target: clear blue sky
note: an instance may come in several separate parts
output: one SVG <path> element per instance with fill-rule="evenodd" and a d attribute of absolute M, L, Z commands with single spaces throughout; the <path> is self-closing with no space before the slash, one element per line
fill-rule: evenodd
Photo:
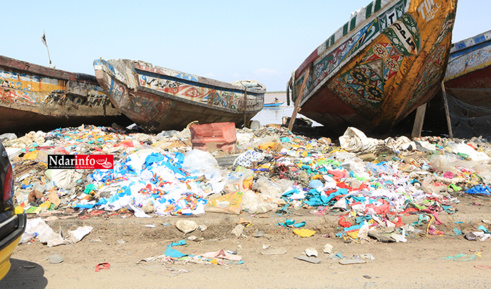
<path fill-rule="evenodd" d="M 310 53 L 348 20 L 352 12 L 368 4 L 370 0 L 317 0 L 313 1 L 267 0 L 236 1 L 232 0 L 158 1 L 91 1 L 23 1 L 3 5 L 1 20 L 4 26 L 0 47 L 0 55 L 48 66 L 47 51 L 40 39 L 45 29 L 52 60 L 57 69 L 94 74 L 92 61 L 101 57 L 105 59 L 123 58 L 144 60 L 160 66 L 228 82 L 247 79 L 256 79 L 267 86 L 268 91 L 284 90 L 292 71 L 299 66 Z M 491 0 L 459 0 L 453 41 L 459 41 L 491 29 Z"/>

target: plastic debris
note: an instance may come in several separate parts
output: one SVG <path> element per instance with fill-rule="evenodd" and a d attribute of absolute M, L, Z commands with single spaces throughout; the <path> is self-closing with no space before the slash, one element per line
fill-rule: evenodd
<path fill-rule="evenodd" d="M 318 255 L 318 253 L 316 249 L 314 248 L 307 248 L 306 250 L 305 248 L 305 253 L 307 257 L 317 257 Z"/>
<path fill-rule="evenodd" d="M 64 260 L 65 259 L 61 256 L 57 254 L 53 254 L 47 257 L 47 258 L 51 264 L 55 264 L 62 263 Z"/>
<path fill-rule="evenodd" d="M 365 242 L 375 239 L 382 242 L 409 241 L 412 236 L 440 236 L 445 234 L 441 214 L 455 214 L 461 197 L 479 197 L 491 194 L 491 148 L 488 142 L 481 138 L 466 140 L 424 137 L 411 140 L 403 137 L 382 140 L 370 138 L 357 128 L 348 128 L 337 143 L 323 138 L 317 139 L 293 134 L 284 128 L 262 127 L 255 130 L 237 129 L 237 153 L 231 169 L 218 166 L 217 154 L 192 149 L 189 130 L 167 132 L 156 135 L 136 133 L 101 127 L 83 126 L 75 128 L 64 128 L 46 132 L 31 132 L 18 138 L 10 138 L 4 142 L 15 169 L 15 197 L 18 204 L 29 214 L 41 214 L 57 210 L 69 212 L 73 216 L 86 218 L 117 213 L 123 216 L 143 217 L 202 214 L 208 211 L 235 214 L 260 214 L 269 212 L 287 216 L 296 210 L 305 209 L 316 215 L 322 216 L 334 213 L 340 216 L 337 236 L 345 241 Z M 114 170 L 47 170 L 47 154 L 113 154 Z M 49 232 L 44 240 L 52 245 L 66 241 L 53 232 Z M 305 226 L 304 222 L 292 223 L 288 220 L 280 225 L 300 233 L 299 228 Z M 405 216 L 418 216 L 418 221 L 410 225 L 402 221 Z M 486 239 L 488 234 L 482 230 L 475 237 L 480 240 Z M 23 241 L 38 237 L 31 232 Z"/>
<path fill-rule="evenodd" d="M 187 220 L 178 220 L 176 223 L 176 227 L 182 232 L 185 234 L 187 234 L 194 231 L 199 227 L 196 222 Z"/>
<path fill-rule="evenodd" d="M 99 272 L 101 270 L 106 270 L 110 269 L 110 263 L 100 263 L 96 265 L 95 272 Z"/>
<path fill-rule="evenodd" d="M 299 236 L 303 238 L 307 238 L 313 236 L 316 232 L 317 231 L 306 229 L 294 229 L 293 232 L 294 234 Z"/>
<path fill-rule="evenodd" d="M 305 261 L 310 263 L 317 264 L 321 263 L 322 260 L 318 258 L 302 256 L 297 256 L 294 258 L 302 261 Z"/>

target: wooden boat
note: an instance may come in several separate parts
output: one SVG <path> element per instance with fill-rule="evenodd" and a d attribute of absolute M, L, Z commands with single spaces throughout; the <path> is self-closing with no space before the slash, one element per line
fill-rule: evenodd
<path fill-rule="evenodd" d="M 78 126 L 83 124 L 104 125 L 110 125 L 115 122 L 121 124 L 130 124 L 130 120 L 117 111 L 98 84 L 94 76 L 85 74 L 74 73 L 42 66 L 6 57 L 0 55 L 0 132 L 25 132 L 31 130 L 40 130 L 71 126 Z"/>
<path fill-rule="evenodd" d="M 445 78 L 445 84 L 449 105 L 449 109 L 454 136 L 459 137 L 464 137 L 483 136 L 489 138 L 491 137 L 491 31 L 486 32 L 454 44 L 450 54 L 447 72 Z"/>
<path fill-rule="evenodd" d="M 264 103 L 264 105 L 262 106 L 267 107 L 278 107 L 284 104 L 282 103 L 284 102 L 279 102 L 277 103 Z"/>
<path fill-rule="evenodd" d="M 107 93 L 115 107 L 133 121 L 150 132 L 175 129 L 182 129 L 192 122 L 197 121 L 201 124 L 220 122 L 233 122 L 239 125 L 247 123 L 263 108 L 265 88 L 262 84 L 252 80 L 227 83 L 156 66 L 142 61 L 119 59 L 106 61 L 101 59 L 94 61 L 95 74 L 98 81 Z"/>
<path fill-rule="evenodd" d="M 454 137 L 463 138 L 469 138 L 482 136 L 487 138 L 491 138 L 491 30 L 483 33 L 455 43 L 450 51 L 448 65 L 444 81 L 446 92 L 450 121 Z M 446 120 L 444 101 L 440 92 L 431 102 L 429 109 L 426 113 L 424 128 L 439 133 L 447 133 L 448 127 Z"/>
<path fill-rule="evenodd" d="M 294 100 L 299 100 L 300 113 L 338 132 L 344 132 L 348 126 L 354 126 L 367 132 L 386 132 L 419 106 L 430 100 L 441 87 L 451 45 L 451 39 L 457 4 L 457 0 L 376 0 L 352 15 L 350 20 L 323 43 L 297 68 L 288 84 L 292 91 Z"/>

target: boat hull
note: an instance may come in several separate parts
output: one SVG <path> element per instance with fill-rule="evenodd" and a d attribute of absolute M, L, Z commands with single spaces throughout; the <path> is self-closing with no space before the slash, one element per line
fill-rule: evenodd
<path fill-rule="evenodd" d="M 95 60 L 94 65 L 97 80 L 105 90 L 115 107 L 129 118 L 150 132 L 155 132 L 174 129 L 179 130 L 185 128 L 189 123 L 197 121 L 201 124 L 220 122 L 233 122 L 239 125 L 246 123 L 263 108 L 265 90 L 251 91 L 244 87 L 216 81 L 168 69 L 157 67 L 141 61 L 123 60 Z M 244 110 L 244 103 L 248 104 Z"/>
<path fill-rule="evenodd" d="M 483 136 L 487 138 L 491 138 L 491 30 L 465 40 L 455 43 L 450 55 L 447 72 L 445 78 L 445 86 L 447 94 L 452 130 L 455 137 L 467 138 Z"/>
<path fill-rule="evenodd" d="M 457 4 L 457 0 L 401 0 L 399 1 L 385 1 L 385 6 L 381 6 L 380 1 L 375 1 L 356 15 L 344 26 L 308 57 L 304 63 L 296 70 L 295 79 L 291 79 L 294 98 L 298 96 L 308 70 L 309 75 L 300 105 L 300 113 L 341 134 L 350 125 L 368 132 L 384 133 L 401 121 L 419 106 L 429 101 L 438 91 L 446 69 L 451 42 L 451 37 Z"/>
<path fill-rule="evenodd" d="M 94 76 L 73 73 L 45 67 L 6 57 L 0 55 L 0 132 L 23 132 L 31 130 L 48 129 L 70 126 L 78 126 L 83 124 L 102 125 L 110 125 L 115 122 L 121 124 L 129 124 L 130 120 L 117 111 L 98 84 Z"/>
<path fill-rule="evenodd" d="M 449 60 L 447 72 L 445 76 L 445 85 L 447 92 L 456 98 L 471 105 L 484 106 L 491 108 L 491 30 L 464 41 L 454 44 Z"/>
<path fill-rule="evenodd" d="M 264 106 L 265 108 L 272 107 L 279 107 L 284 103 L 265 103 Z"/>

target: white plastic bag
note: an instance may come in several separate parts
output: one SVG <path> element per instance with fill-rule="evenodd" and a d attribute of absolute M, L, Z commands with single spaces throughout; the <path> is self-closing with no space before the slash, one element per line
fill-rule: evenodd
<path fill-rule="evenodd" d="M 374 150 L 379 143 L 379 140 L 367 137 L 363 132 L 353 127 L 349 127 L 345 132 L 344 135 L 339 138 L 339 141 L 342 149 L 351 152 L 364 152 Z"/>

